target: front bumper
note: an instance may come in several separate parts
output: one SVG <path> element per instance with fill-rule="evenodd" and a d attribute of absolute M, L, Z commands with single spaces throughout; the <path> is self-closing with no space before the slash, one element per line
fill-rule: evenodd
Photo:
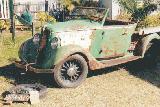
<path fill-rule="evenodd" d="M 25 72 L 30 71 L 37 73 L 51 73 L 55 70 L 51 69 L 41 69 L 33 67 L 34 64 L 33 63 L 27 64 L 22 63 L 24 62 L 19 61 L 15 61 L 14 63 L 16 67 L 23 69 L 24 69 L 27 71 Z"/>

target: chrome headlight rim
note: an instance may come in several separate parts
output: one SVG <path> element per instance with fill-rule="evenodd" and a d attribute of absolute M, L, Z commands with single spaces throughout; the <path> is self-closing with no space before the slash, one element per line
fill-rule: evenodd
<path fill-rule="evenodd" d="M 39 44 L 40 40 L 40 33 L 36 33 L 33 37 L 33 43 L 35 44 Z"/>
<path fill-rule="evenodd" d="M 56 49 L 58 47 L 59 43 L 59 38 L 58 37 L 54 37 L 53 39 L 52 37 L 51 43 L 51 47 L 52 49 Z"/>

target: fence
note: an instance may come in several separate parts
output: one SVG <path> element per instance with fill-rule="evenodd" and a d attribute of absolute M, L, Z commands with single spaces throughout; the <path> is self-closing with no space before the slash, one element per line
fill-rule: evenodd
<path fill-rule="evenodd" d="M 24 0 L 26 1 L 22 0 L 15 0 L 15 4 L 14 9 L 15 9 L 14 12 L 19 15 L 24 12 L 25 9 L 28 8 L 29 8 L 30 11 L 34 19 L 38 19 L 36 17 L 36 13 L 41 12 L 48 11 L 56 7 L 58 6 L 56 5 L 60 2 L 57 0 Z"/>
<path fill-rule="evenodd" d="M 29 7 L 29 8 L 31 12 L 31 13 L 36 20 L 36 13 L 38 12 L 42 12 L 46 10 L 46 9 L 49 10 L 54 8 L 57 7 L 58 1 L 59 0 L 14 0 L 14 13 L 15 13 L 19 15 L 23 13 L 25 9 Z M 0 0 L 0 19 L 8 19 L 10 18 L 9 9 L 9 0 Z M 47 2 L 47 7 L 46 5 Z"/>
<path fill-rule="evenodd" d="M 10 15 L 9 12 L 9 0 L 0 0 L 0 19 L 8 19 Z"/>
<path fill-rule="evenodd" d="M 41 12 L 45 11 L 45 3 L 43 2 L 39 2 L 35 4 L 27 3 L 15 3 L 14 9 L 14 13 L 18 15 L 21 15 L 28 7 L 29 9 L 29 10 L 34 18 L 36 19 L 36 14 L 37 12 Z"/>

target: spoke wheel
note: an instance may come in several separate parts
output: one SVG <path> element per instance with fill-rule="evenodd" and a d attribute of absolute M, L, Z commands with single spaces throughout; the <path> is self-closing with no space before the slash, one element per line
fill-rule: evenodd
<path fill-rule="evenodd" d="M 82 69 L 83 69 L 81 65 L 81 63 L 80 63 L 75 59 L 73 59 L 73 60 L 65 62 L 62 66 L 61 71 L 61 79 L 64 80 L 68 81 L 68 80 L 72 82 L 74 82 L 79 78 L 82 73 Z"/>
<path fill-rule="evenodd" d="M 59 86 L 66 88 L 75 87 L 76 87 L 82 83 L 85 79 L 87 76 L 88 72 L 88 68 L 87 63 L 83 57 L 79 55 L 73 55 L 69 57 L 63 61 L 59 64 L 55 66 L 54 72 L 54 76 L 55 80 Z"/>

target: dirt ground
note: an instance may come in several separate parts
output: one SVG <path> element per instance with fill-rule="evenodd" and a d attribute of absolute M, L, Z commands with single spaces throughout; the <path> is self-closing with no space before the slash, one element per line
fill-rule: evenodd
<path fill-rule="evenodd" d="M 0 61 L 0 84 L 1 82 L 0 90 L 0 94 L 7 90 L 11 87 L 16 84 L 35 83 L 40 83 L 48 87 L 48 91 L 47 96 L 40 100 L 40 103 L 33 105 L 28 104 L 30 103 L 13 103 L 11 107 L 67 107 L 159 107 L 160 105 L 160 64 L 156 67 L 148 69 L 144 67 L 140 67 L 140 64 L 138 65 L 134 62 L 113 67 L 94 71 L 89 73 L 88 77 L 84 83 L 78 87 L 74 89 L 66 89 L 58 88 L 56 84 L 54 83 L 53 78 L 53 74 L 36 74 L 28 75 L 30 74 L 22 75 L 19 74 L 24 70 L 17 69 L 14 65 L 7 62 L 7 59 L 11 57 L 9 56 L 5 57 L 0 57 L 2 61 L 5 60 L 1 58 L 6 58 L 6 63 Z M 0 98 L 0 107 L 3 106 L 2 95 Z M 15 57 L 17 57 L 16 55 L 15 53 Z M 10 55 L 10 53 L 7 54 Z M 9 106 L 4 106 L 7 107 Z"/>
<path fill-rule="evenodd" d="M 137 69 L 133 62 L 132 64 L 127 64 L 106 69 L 101 69 L 89 74 L 89 75 L 85 82 L 80 86 L 74 89 L 65 89 L 59 88 L 55 85 L 53 81 L 52 74 L 41 74 L 23 75 L 19 77 L 19 73 L 17 73 L 22 71 L 23 70 L 19 70 L 12 65 L 5 66 L 0 68 L 1 72 L 1 77 L 4 77 L 4 79 L 0 81 L 3 88 L 0 89 L 0 93 L 1 93 L 8 89 L 16 83 L 20 84 L 23 83 L 40 83 L 48 87 L 48 92 L 46 97 L 40 100 L 40 103 L 35 105 L 31 105 L 34 107 L 122 107 L 159 107 L 160 105 L 160 72 L 158 67 L 151 69 L 145 69 L 147 68 L 141 69 Z M 14 107 L 26 107 L 31 106 L 30 104 L 26 103 L 15 103 L 11 106 Z M 5 84 L 5 86 L 2 85 Z"/>

